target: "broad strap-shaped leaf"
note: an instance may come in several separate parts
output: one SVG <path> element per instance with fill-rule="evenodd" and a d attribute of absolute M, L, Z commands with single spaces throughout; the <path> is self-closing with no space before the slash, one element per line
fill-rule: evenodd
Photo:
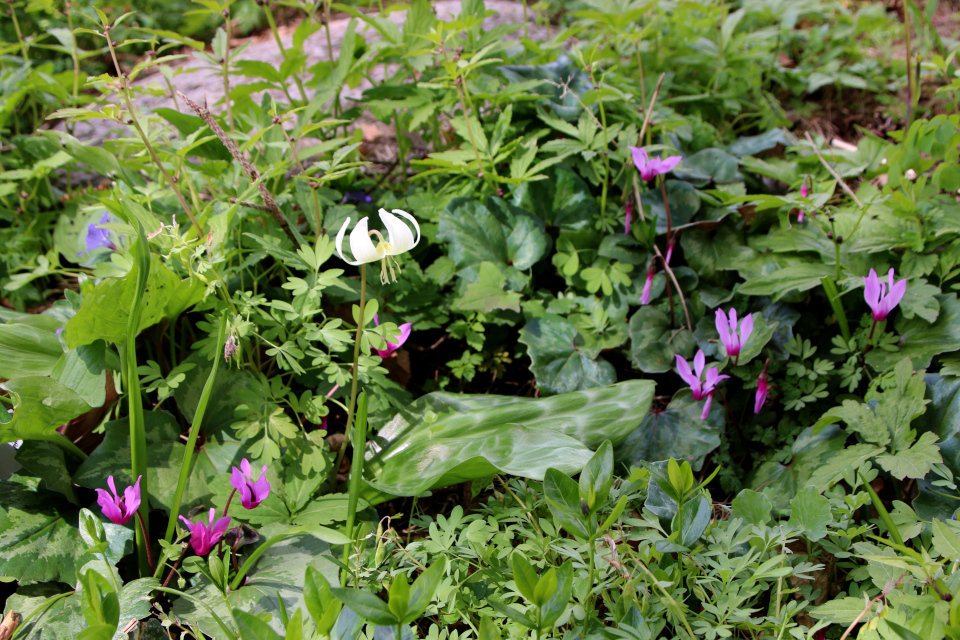
<path fill-rule="evenodd" d="M 630 381 L 611 386 L 538 399 L 487 395 L 474 396 L 446 393 L 433 393 L 420 398 L 380 428 L 365 465 L 365 474 L 370 484 L 364 491 L 364 497 L 373 505 L 388 497 L 372 487 L 393 495 L 415 495 L 429 488 L 485 477 L 501 471 L 539 480 L 551 465 L 569 474 L 577 473 L 592 455 L 592 450 L 608 439 L 615 443 L 621 442 L 643 418 L 649 409 L 653 391 L 652 381 Z M 418 468 L 418 474 L 409 474 L 410 468 Z"/>

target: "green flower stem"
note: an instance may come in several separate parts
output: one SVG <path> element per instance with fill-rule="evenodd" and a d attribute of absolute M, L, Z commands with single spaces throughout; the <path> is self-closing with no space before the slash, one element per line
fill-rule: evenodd
<path fill-rule="evenodd" d="M 142 500 L 138 512 L 142 519 L 140 529 L 135 528 L 135 533 L 140 575 L 146 575 L 149 566 L 147 548 L 149 544 L 148 532 L 144 521 L 149 512 L 149 499 L 148 466 L 146 456 L 146 441 L 141 388 L 137 368 L 136 339 L 151 262 L 149 247 L 141 225 L 136 223 L 138 235 L 133 248 L 134 265 L 128 277 L 135 277 L 134 286 L 134 294 L 127 321 L 125 345 L 123 351 L 123 369 L 122 374 L 127 394 L 131 457 L 131 477 L 141 479 Z"/>
<path fill-rule="evenodd" d="M 859 471 L 857 473 L 870 497 L 874 507 L 877 511 L 881 519 L 888 530 L 889 534 L 898 545 L 904 546 L 904 542 L 898 529 L 892 519 L 888 511 L 884 506 L 876 492 Z"/>
<path fill-rule="evenodd" d="M 367 264 L 362 264 L 360 270 L 361 287 L 359 305 L 359 320 L 355 336 L 355 341 L 352 370 L 351 397 L 347 409 L 347 422 L 345 430 L 345 437 L 329 475 L 328 480 L 335 486 L 336 473 L 340 466 L 350 439 L 357 397 L 358 365 L 362 333 L 364 325 L 364 317 L 366 290 L 366 274 Z"/>
<path fill-rule="evenodd" d="M 12 3 L 10 3 L 10 13 L 19 44 L 20 44 L 22 55 L 25 62 L 27 62 L 28 58 L 29 46 L 23 37 L 18 20 L 16 15 L 16 11 Z"/>
<path fill-rule="evenodd" d="M 353 456 L 350 473 L 349 484 L 348 509 L 346 524 L 346 535 L 350 538 L 351 542 L 343 547 L 343 563 L 348 567 L 350 553 L 353 542 L 353 537 L 359 493 L 361 488 L 365 449 L 367 420 L 367 395 L 364 391 L 360 396 L 356 408 L 356 418 L 354 423 L 353 446 Z M 345 586 L 346 580 L 346 569 L 341 578 L 341 587 Z M 356 585 L 359 581 L 359 577 L 355 574 L 354 579 Z"/>
<path fill-rule="evenodd" d="M 227 315 L 223 314 L 220 321 L 217 346 L 211 371 L 202 390 L 199 402 L 189 432 L 173 502 L 170 511 L 170 515 L 164 541 L 171 543 L 180 506 L 188 479 L 200 427 L 204 417 L 218 370 L 221 354 L 224 347 L 226 333 Z"/>
<path fill-rule="evenodd" d="M 118 76 L 117 81 L 119 85 L 118 92 L 123 100 L 133 125 L 147 150 L 154 164 L 163 176 L 178 199 L 196 231 L 198 238 L 204 238 L 203 230 L 173 179 L 167 171 L 149 140 L 140 123 L 130 97 L 126 78 L 122 75 L 122 70 L 119 64 L 114 47 L 108 32 L 105 37 Z"/>
<path fill-rule="evenodd" d="M 245 561 L 230 584 L 230 588 L 233 592 L 240 587 L 246 574 L 267 549 L 290 536 L 306 534 L 307 530 L 303 528 L 294 528 L 270 538 L 256 549 Z"/>
<path fill-rule="evenodd" d="M 237 633 L 229 628 L 213 610 L 213 609 L 201 599 L 176 589 L 161 586 L 157 588 L 160 592 L 169 593 L 184 598 L 202 606 L 210 614 L 221 629 L 225 633 L 227 637 L 236 637 Z M 228 601 L 228 612 L 230 610 Z"/>
<path fill-rule="evenodd" d="M 585 638 L 587 631 L 587 626 L 589 618 L 589 612 L 593 610 L 593 594 L 595 575 L 595 547 L 596 537 L 591 537 L 588 541 L 588 590 L 583 630 L 583 635 Z"/>
<path fill-rule="evenodd" d="M 230 55 L 230 45 L 229 41 L 231 32 L 231 25 L 229 9 L 225 9 L 225 27 L 226 41 L 222 65 L 222 72 L 224 91 L 224 103 L 226 111 L 228 126 L 232 132 L 234 129 L 234 122 L 230 100 L 229 73 Z"/>
<path fill-rule="evenodd" d="M 852 335 L 849 326 L 836 284 L 833 278 L 825 275 L 821 280 L 822 284 L 832 308 L 837 318 L 840 329 L 845 340 L 849 341 Z M 838 257 L 838 266 L 839 264 L 839 255 Z"/>
<path fill-rule="evenodd" d="M 283 45 L 277 27 L 276 22 L 272 13 L 269 3 L 265 3 L 264 12 L 281 54 L 286 61 L 287 57 L 286 49 Z M 303 101 L 305 104 L 308 100 L 304 86 L 298 75 L 294 72 L 293 76 Z M 291 102 L 295 102 L 284 87 L 284 91 Z"/>

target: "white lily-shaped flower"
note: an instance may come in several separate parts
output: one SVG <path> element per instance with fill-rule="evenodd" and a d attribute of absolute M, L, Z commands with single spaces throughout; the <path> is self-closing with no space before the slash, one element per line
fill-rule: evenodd
<path fill-rule="evenodd" d="M 396 282 L 395 265 L 396 273 L 400 273 L 399 263 L 392 257 L 409 251 L 420 242 L 420 228 L 413 216 L 401 210 L 396 209 L 392 212 L 407 219 L 417 231 L 416 240 L 407 225 L 394 215 L 381 208 L 378 213 L 387 231 L 386 240 L 379 230 L 368 230 L 368 218 L 364 217 L 357 224 L 350 235 L 350 248 L 356 261 L 350 261 L 344 255 L 342 249 L 343 239 L 351 219 L 347 218 L 336 237 L 336 248 L 339 256 L 350 265 L 359 265 L 382 260 L 381 283 L 386 284 L 391 281 Z M 375 247 L 370 237 L 374 234 L 378 236 L 379 242 Z"/>

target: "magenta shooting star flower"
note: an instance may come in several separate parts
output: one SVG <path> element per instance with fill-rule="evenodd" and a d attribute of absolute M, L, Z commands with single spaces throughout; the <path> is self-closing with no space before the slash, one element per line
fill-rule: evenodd
<path fill-rule="evenodd" d="M 400 333 L 398 338 L 399 342 L 395 343 L 387 341 L 387 349 L 383 350 L 379 349 L 374 349 L 381 358 L 385 359 L 389 357 L 405 343 L 411 334 L 412 330 L 412 323 L 405 323 L 398 326 Z M 378 314 L 374 314 L 375 325 L 379 327 Z"/>
<path fill-rule="evenodd" d="M 724 313 L 721 309 L 717 309 L 715 323 L 720 339 L 729 357 L 738 357 L 743 346 L 749 338 L 753 330 L 753 317 L 750 313 L 740 321 L 739 332 L 737 326 L 738 322 L 736 310 L 731 308 L 729 315 Z"/>
<path fill-rule="evenodd" d="M 730 377 L 726 375 L 720 375 L 717 368 L 712 367 L 707 370 L 704 379 L 703 372 L 705 361 L 705 355 L 702 349 L 698 351 L 694 358 L 694 368 L 692 372 L 688 362 L 677 353 L 676 358 L 676 366 L 678 374 L 690 387 L 694 400 L 706 400 L 701 417 L 702 421 L 708 416 L 714 390 L 719 382 Z"/>
<path fill-rule="evenodd" d="M 661 157 L 651 158 L 645 149 L 633 146 L 629 147 L 632 154 L 634 163 L 644 181 L 648 181 L 659 175 L 665 174 L 673 170 L 680 163 L 682 156 L 671 156 L 664 158 Z"/>
<path fill-rule="evenodd" d="M 182 516 L 180 518 L 191 533 L 190 545 L 199 556 L 206 555 L 220 540 L 228 528 L 230 521 L 229 515 L 215 521 L 215 509 L 211 508 L 209 511 L 209 525 L 205 524 L 201 521 L 196 523 L 191 522 Z"/>
<path fill-rule="evenodd" d="M 896 307 L 905 295 L 907 284 L 906 278 L 895 283 L 894 278 L 895 270 L 891 268 L 888 274 L 888 283 L 881 281 L 874 269 L 871 269 L 869 275 L 863 278 L 865 285 L 864 297 L 873 312 L 873 319 L 878 322 L 884 321 L 892 310 Z"/>
<path fill-rule="evenodd" d="M 765 364 L 763 369 L 758 378 L 758 384 L 755 399 L 754 413 L 758 415 L 765 403 L 767 398 L 769 385 L 768 380 L 767 368 L 769 364 L 769 358 Z"/>
<path fill-rule="evenodd" d="M 141 502 L 140 481 L 143 476 L 139 477 L 134 485 L 126 487 L 122 496 L 118 494 L 113 476 L 109 476 L 107 482 L 112 494 L 103 489 L 96 489 L 98 496 L 97 501 L 105 515 L 115 524 L 124 525 L 133 517 L 139 507 Z"/>
<path fill-rule="evenodd" d="M 240 493 L 242 506 L 247 509 L 254 509 L 269 496 L 271 486 L 266 477 L 268 465 L 263 465 L 259 479 L 254 482 L 250 462 L 244 457 L 239 468 L 232 466 L 231 481 L 232 486 Z"/>
<path fill-rule="evenodd" d="M 111 232 L 102 226 L 111 223 L 113 219 L 109 212 L 104 211 L 98 223 L 92 223 L 87 226 L 87 230 L 85 242 L 86 250 L 76 254 L 76 258 L 82 256 L 100 247 L 107 248 L 116 251 L 117 247 L 111 238 Z"/>
<path fill-rule="evenodd" d="M 652 285 L 652 281 L 656 271 L 652 260 L 648 269 L 645 283 L 642 292 L 640 300 L 640 305 L 645 305 L 649 304 Z"/>
<path fill-rule="evenodd" d="M 633 212 L 633 208 L 634 209 L 632 200 L 628 199 L 625 206 L 625 220 L 624 233 L 628 235 L 630 234 L 630 230 Z"/>
<path fill-rule="evenodd" d="M 807 198 L 809 194 L 808 181 L 808 177 L 805 177 L 801 187 L 800 193 L 801 197 Z M 802 223 L 804 220 L 805 213 L 804 209 L 800 208 L 798 216 L 798 222 Z"/>

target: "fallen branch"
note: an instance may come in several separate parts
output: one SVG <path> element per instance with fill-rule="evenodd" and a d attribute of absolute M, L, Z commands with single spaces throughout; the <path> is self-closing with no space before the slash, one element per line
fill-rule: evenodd
<path fill-rule="evenodd" d="M 839 175 L 835 170 L 825 159 L 821 154 L 816 144 L 811 137 L 809 132 L 806 132 L 806 138 L 810 143 L 814 151 L 818 158 L 825 167 L 838 182 L 840 185 L 862 210 L 865 207 L 852 190 Z"/>
<path fill-rule="evenodd" d="M 260 181 L 261 176 L 254 165 L 245 159 L 238 147 L 227 135 L 217 121 L 213 118 L 208 109 L 202 107 L 179 91 L 177 91 L 177 95 L 200 116 L 239 164 L 249 179 L 254 182 L 264 203 L 264 210 L 271 214 L 296 248 L 299 244 L 289 225 L 287 220 L 264 184 Z"/>

